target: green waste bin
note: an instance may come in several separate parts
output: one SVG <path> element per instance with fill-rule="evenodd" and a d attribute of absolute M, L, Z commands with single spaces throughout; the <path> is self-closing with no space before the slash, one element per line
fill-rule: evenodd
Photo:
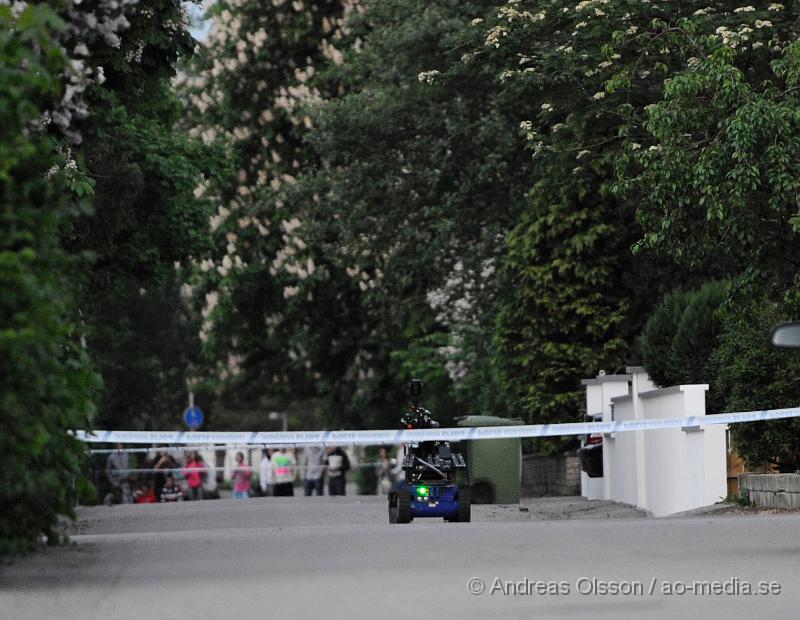
<path fill-rule="evenodd" d="M 461 442 L 467 463 L 471 491 L 472 503 L 516 504 L 520 502 L 521 472 L 521 440 L 517 438 L 501 439 L 469 440 Z M 458 426 L 469 427 L 522 425 L 523 421 L 517 418 L 510 419 L 483 415 L 462 417 L 458 422 Z"/>

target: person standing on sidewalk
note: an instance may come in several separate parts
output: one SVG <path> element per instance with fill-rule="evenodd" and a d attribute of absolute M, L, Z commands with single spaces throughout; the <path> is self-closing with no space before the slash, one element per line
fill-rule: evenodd
<path fill-rule="evenodd" d="M 323 487 L 325 471 L 326 467 L 325 463 L 326 457 L 324 448 L 320 445 L 311 445 L 304 450 L 303 460 L 304 470 L 304 496 L 312 496 L 315 491 L 318 496 L 323 496 Z"/>
<path fill-rule="evenodd" d="M 271 460 L 274 484 L 273 489 L 275 496 L 294 496 L 293 483 L 295 478 L 296 466 L 296 460 L 293 454 L 285 448 L 281 448 L 280 450 L 272 455 Z"/>
<path fill-rule="evenodd" d="M 165 447 L 161 452 L 160 456 L 153 466 L 154 489 L 157 496 L 159 497 L 165 483 L 167 475 L 174 475 L 175 470 L 178 468 L 178 464 L 174 457 L 171 455 L 169 450 Z"/>
<path fill-rule="evenodd" d="M 204 468 L 204 470 L 201 475 L 203 479 L 203 499 L 219 499 L 219 494 L 217 486 L 216 459 L 216 454 L 211 451 L 211 460 L 210 462 L 203 457 L 201 453 L 198 453 L 198 457 Z"/>
<path fill-rule="evenodd" d="M 118 503 L 132 503 L 133 499 L 129 481 L 129 457 L 128 453 L 124 451 L 123 444 L 118 443 L 116 447 L 116 451 L 109 454 L 106 463 L 106 474 L 113 491 L 105 498 L 105 503 L 109 504 L 113 502 Z"/>
<path fill-rule="evenodd" d="M 349 459 L 346 453 L 342 448 L 338 446 L 334 448 L 328 448 L 327 464 L 329 480 L 329 495 L 346 495 L 346 473 L 351 468 Z"/>
<path fill-rule="evenodd" d="M 235 458 L 236 464 L 232 474 L 233 486 L 233 497 L 237 499 L 245 499 L 249 498 L 251 483 L 250 485 L 251 470 L 249 466 L 244 463 L 244 456 L 242 452 L 237 452 Z"/>
<path fill-rule="evenodd" d="M 203 487 L 203 476 L 205 469 L 202 459 L 196 451 L 192 451 L 183 471 L 184 479 L 185 477 L 189 490 L 189 500 L 200 500 L 204 498 Z"/>
<path fill-rule="evenodd" d="M 259 483 L 264 496 L 273 496 L 273 476 L 272 465 L 270 459 L 270 452 L 266 447 L 262 451 L 263 457 L 260 464 L 259 477 Z"/>
<path fill-rule="evenodd" d="M 388 451 L 386 447 L 380 447 L 378 461 L 376 465 L 376 471 L 378 482 L 378 491 L 380 495 L 387 495 L 391 491 L 394 485 L 394 472 L 395 462 L 388 456 Z"/>

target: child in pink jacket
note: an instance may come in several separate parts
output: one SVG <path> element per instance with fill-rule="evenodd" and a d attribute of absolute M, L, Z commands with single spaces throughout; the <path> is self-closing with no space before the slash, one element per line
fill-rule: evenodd
<path fill-rule="evenodd" d="M 242 452 L 237 452 L 235 459 L 236 461 L 232 476 L 234 487 L 233 497 L 239 499 L 245 499 L 249 498 L 251 486 L 250 477 L 251 479 L 251 470 L 249 466 L 244 463 L 244 456 Z"/>

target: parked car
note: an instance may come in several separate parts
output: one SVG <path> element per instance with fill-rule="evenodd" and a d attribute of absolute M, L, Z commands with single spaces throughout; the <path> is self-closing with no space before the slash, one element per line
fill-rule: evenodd
<path fill-rule="evenodd" d="M 600 432 L 587 435 L 584 435 L 582 439 L 582 446 L 579 451 L 579 457 L 582 470 L 591 478 L 603 477 L 603 436 Z M 584 417 L 585 422 L 602 422 L 602 414 L 591 414 Z"/>

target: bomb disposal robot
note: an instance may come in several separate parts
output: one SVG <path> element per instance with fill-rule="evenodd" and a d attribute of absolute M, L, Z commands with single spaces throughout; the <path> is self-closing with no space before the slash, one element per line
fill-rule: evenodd
<path fill-rule="evenodd" d="M 405 446 L 402 464 L 405 483 L 399 491 L 390 492 L 388 497 L 389 523 L 408 523 L 417 517 L 441 517 L 450 522 L 470 522 L 471 500 L 467 477 L 466 463 L 462 455 L 452 451 L 448 442 L 438 441 L 429 441 Z M 438 428 L 439 424 L 432 417 L 430 412 L 420 405 L 424 385 L 418 379 L 409 382 L 408 391 L 411 401 L 411 407 L 401 420 L 401 429 L 417 429 Z"/>

